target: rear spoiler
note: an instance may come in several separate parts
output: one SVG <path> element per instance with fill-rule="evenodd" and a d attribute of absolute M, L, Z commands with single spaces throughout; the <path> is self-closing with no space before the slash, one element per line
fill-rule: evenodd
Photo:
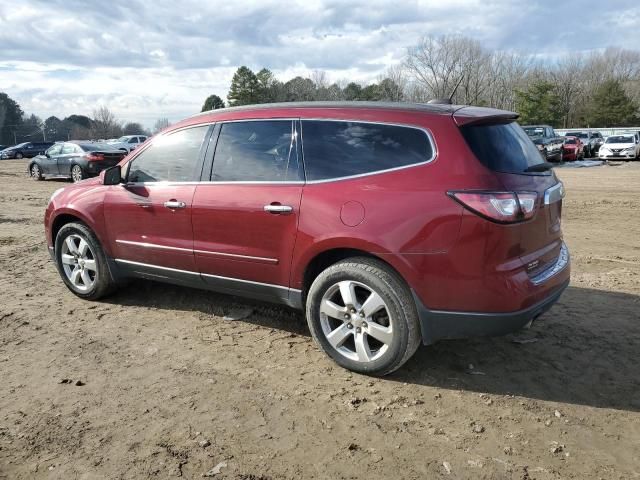
<path fill-rule="evenodd" d="M 459 126 L 485 124 L 493 124 L 508 123 L 516 120 L 519 116 L 517 113 L 509 111 L 490 108 L 469 106 L 464 106 L 453 112 L 452 116 L 455 123 Z"/>

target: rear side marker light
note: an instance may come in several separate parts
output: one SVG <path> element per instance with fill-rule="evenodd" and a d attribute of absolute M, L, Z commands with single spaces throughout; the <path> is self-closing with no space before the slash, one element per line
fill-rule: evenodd
<path fill-rule="evenodd" d="M 531 219 L 535 214 L 538 201 L 538 195 L 534 192 L 498 192 L 476 191 L 450 191 L 446 193 L 454 200 L 470 211 L 493 222 L 507 224 L 521 222 Z"/>

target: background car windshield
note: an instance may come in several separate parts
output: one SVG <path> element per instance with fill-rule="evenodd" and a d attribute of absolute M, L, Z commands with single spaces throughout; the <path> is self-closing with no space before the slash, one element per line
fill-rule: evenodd
<path fill-rule="evenodd" d="M 588 138 L 588 134 L 578 132 L 580 133 L 572 133 L 572 136 L 580 138 Z"/>
<path fill-rule="evenodd" d="M 462 133 L 470 148 L 481 163 L 493 171 L 508 173 L 524 173 L 526 169 L 532 166 L 544 163 L 544 160 L 536 147 L 520 126 L 515 122 L 505 124 L 479 125 L 465 126 L 461 128 Z"/>
<path fill-rule="evenodd" d="M 572 138 L 567 138 L 569 139 L 566 139 L 564 143 L 567 144 L 575 144 L 577 143 L 576 139 Z"/>
<path fill-rule="evenodd" d="M 634 143 L 634 138 L 631 136 L 610 136 L 612 137 L 608 137 L 605 143 Z"/>
<path fill-rule="evenodd" d="M 528 136 L 533 137 L 539 136 L 543 136 L 544 134 L 544 129 L 539 127 L 525 127 L 524 130 Z"/>

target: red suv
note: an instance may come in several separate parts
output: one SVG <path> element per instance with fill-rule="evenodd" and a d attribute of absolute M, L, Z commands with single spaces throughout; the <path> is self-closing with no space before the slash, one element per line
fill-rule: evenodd
<path fill-rule="evenodd" d="M 394 371 L 413 355 L 420 343 L 430 344 L 440 339 L 504 334 L 529 324 L 557 300 L 569 281 L 569 255 L 562 238 L 560 223 L 563 187 L 510 112 L 485 108 L 437 105 L 364 103 L 306 103 L 251 106 L 205 112 L 171 127 L 98 177 L 55 191 L 46 210 L 45 222 L 48 247 L 66 286 L 79 297 L 95 300 L 111 292 L 124 278 L 138 277 L 278 302 L 304 310 L 311 333 L 323 350 L 342 366 L 360 372 L 381 375 Z"/>

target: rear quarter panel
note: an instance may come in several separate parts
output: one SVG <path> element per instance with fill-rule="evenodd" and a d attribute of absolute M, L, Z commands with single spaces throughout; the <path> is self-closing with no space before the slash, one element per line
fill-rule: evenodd
<path fill-rule="evenodd" d="M 291 287 L 301 288 L 306 267 L 316 255 L 333 248 L 350 248 L 363 250 L 377 255 L 386 260 L 399 271 L 412 287 L 419 280 L 425 280 L 422 271 L 429 262 L 422 257 L 443 256 L 454 244 L 459 236 L 463 208 L 446 195 L 449 189 L 497 186 L 495 177 L 474 166 L 473 162 L 464 161 L 466 153 L 460 146 L 462 138 L 450 115 L 386 112 L 384 116 L 375 115 L 352 118 L 349 112 L 340 112 L 345 119 L 403 124 L 426 129 L 435 141 L 436 157 L 430 162 L 388 172 L 377 173 L 355 178 L 306 184 L 303 191 L 298 236 L 294 252 Z M 346 225 L 341 218 L 341 211 L 348 202 L 360 204 L 364 213 L 362 221 L 352 226 Z"/>

